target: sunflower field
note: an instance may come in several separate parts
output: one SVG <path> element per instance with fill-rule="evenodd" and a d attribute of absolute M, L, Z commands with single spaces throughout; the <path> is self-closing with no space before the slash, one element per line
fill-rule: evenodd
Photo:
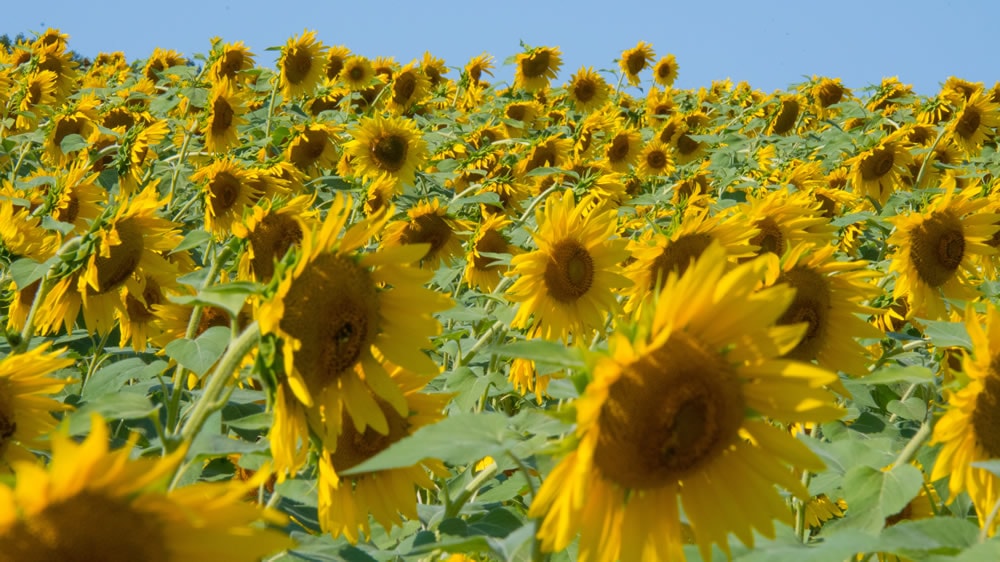
<path fill-rule="evenodd" d="M 694 91 L 674 88 L 679 62 L 641 41 L 607 69 L 564 69 L 558 47 L 526 45 L 502 64 L 486 53 L 457 68 L 430 54 L 406 64 L 322 44 L 310 30 L 288 40 L 269 69 L 244 44 L 213 40 L 208 54 L 189 58 L 165 48 L 131 64 L 120 51 L 81 61 L 68 50 L 68 36 L 53 29 L 0 48 L 0 402 L 0 561 L 237 561 L 241 560 L 448 561 L 996 561 L 1000 555 L 1000 245 L 1000 88 L 951 77 L 929 98 L 894 78 L 854 91 L 835 79 L 819 76 L 771 94 L 723 80 Z M 500 65 L 514 67 L 509 85 L 492 76 Z"/>

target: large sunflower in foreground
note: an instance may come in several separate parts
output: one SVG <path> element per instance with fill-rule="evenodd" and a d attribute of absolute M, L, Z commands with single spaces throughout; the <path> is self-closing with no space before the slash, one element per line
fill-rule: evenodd
<path fill-rule="evenodd" d="M 198 483 L 168 492 L 163 491 L 186 451 L 183 447 L 175 454 L 164 457 L 129 460 L 137 439 L 131 437 L 123 448 L 109 452 L 109 432 L 103 420 L 95 414 L 89 436 L 80 444 L 60 432 L 53 436 L 52 459 L 47 469 L 32 462 L 16 463 L 16 488 L 0 485 L 0 562 L 19 562 L 27 560 L 57 560 L 61 562 L 81 562 L 99 560 L 107 562 L 130 561 L 170 562 L 174 561 L 257 560 L 293 546 L 292 541 L 281 532 L 253 526 L 259 519 L 277 524 L 284 523 L 284 516 L 243 501 L 246 493 L 261 482 Z"/>
<path fill-rule="evenodd" d="M 931 319 L 943 318 L 946 314 L 944 298 L 971 300 L 977 298 L 975 256 L 992 254 L 997 251 L 987 243 L 997 230 L 1000 218 L 997 214 L 979 211 L 989 203 L 987 199 L 979 196 L 979 188 L 970 188 L 960 192 L 950 189 L 933 199 L 922 213 L 901 214 L 889 219 L 897 227 L 887 241 L 898 248 L 892 257 L 890 271 L 898 275 L 893 294 L 897 298 L 907 296 L 914 315 Z"/>
<path fill-rule="evenodd" d="M 72 359 L 59 357 L 60 351 L 51 352 L 49 342 L 21 354 L 9 355 L 0 362 L 0 473 L 8 472 L 10 463 L 17 461 L 35 462 L 36 458 L 28 449 L 48 449 L 48 439 L 41 439 L 54 429 L 57 421 L 50 413 L 70 408 L 49 396 L 60 392 L 70 380 L 52 378 L 48 376 L 51 372 L 74 365 Z"/>
<path fill-rule="evenodd" d="M 447 307 L 449 299 L 423 287 L 433 274 L 412 266 L 427 250 L 426 245 L 408 245 L 361 253 L 358 249 L 385 226 L 389 209 L 351 226 L 341 235 L 351 211 L 351 201 L 338 193 L 319 232 L 305 232 L 298 262 L 283 273 L 274 296 L 261 304 L 255 314 L 263 334 L 274 334 L 281 340 L 284 374 L 278 385 L 275 406 L 275 421 L 271 431 L 271 444 L 277 470 L 282 474 L 295 470 L 303 464 L 310 431 L 321 438 L 327 450 L 334 453 L 346 419 L 360 432 L 369 427 L 384 435 L 390 431 L 389 420 L 377 401 L 382 400 L 400 415 L 407 415 L 405 395 L 391 378 L 380 357 L 417 374 L 437 374 L 438 366 L 422 350 L 433 348 L 430 339 L 441 327 L 432 314 Z"/>
<path fill-rule="evenodd" d="M 359 176 L 372 181 L 384 177 L 393 179 L 398 187 L 413 184 L 416 171 L 423 166 L 428 156 L 427 144 L 420 131 L 412 120 L 398 117 L 385 118 L 376 117 L 360 119 L 356 128 L 351 132 L 353 139 L 345 145 L 346 152 L 352 159 L 352 163 Z"/>
<path fill-rule="evenodd" d="M 591 561 L 634 560 L 683 560 L 681 506 L 704 558 L 709 560 L 712 542 L 729 551 L 727 539 L 730 533 L 752 547 L 755 533 L 775 537 L 774 519 L 792 524 L 792 511 L 775 487 L 776 483 L 804 501 L 811 496 L 791 469 L 820 470 L 824 464 L 799 440 L 760 418 L 764 416 L 787 423 L 836 420 L 843 414 L 832 394 L 820 387 L 836 381 L 836 374 L 808 364 L 775 358 L 794 346 L 803 332 L 802 326 L 774 326 L 795 294 L 783 286 L 754 291 L 766 272 L 766 260 L 758 259 L 727 272 L 728 260 L 724 249 L 713 243 L 682 277 L 671 273 L 652 314 L 646 315 L 629 337 L 618 333 L 611 340 L 611 355 L 598 360 L 584 395 L 576 402 L 576 447 L 545 479 L 528 515 L 541 518 L 538 535 L 544 551 L 561 551 L 579 533 L 579 557 Z"/>
<path fill-rule="evenodd" d="M 341 473 L 362 463 L 423 426 L 431 424 L 443 418 L 443 410 L 452 397 L 448 394 L 425 394 L 421 392 L 429 379 L 390 365 L 391 377 L 406 397 L 406 411 L 400 412 L 383 400 L 376 398 L 376 402 L 389 423 L 388 432 L 380 433 L 370 427 L 359 431 L 345 419 L 343 425 L 344 431 L 337 440 L 335 451 L 323 451 L 319 461 L 318 512 L 321 528 L 335 537 L 343 535 L 352 543 L 357 542 L 361 535 L 371 536 L 370 519 L 374 520 L 388 531 L 393 525 L 402 525 L 403 519 L 418 520 L 416 486 L 433 490 L 434 484 L 427 472 L 427 467 L 444 476 L 449 472 L 440 461 L 429 459 L 411 466 L 363 473 L 348 476 Z"/>
<path fill-rule="evenodd" d="M 527 328 L 531 337 L 567 340 L 571 334 L 577 339 L 589 337 L 593 331 L 604 326 L 606 314 L 619 311 L 620 307 L 612 291 L 627 286 L 630 282 L 619 273 L 619 264 L 626 259 L 625 241 L 615 237 L 617 218 L 614 210 L 585 214 L 585 205 L 575 205 L 573 191 L 567 190 L 561 194 L 550 197 L 536 213 L 537 229 L 532 234 L 538 249 L 513 257 L 511 275 L 519 276 L 507 293 L 509 300 L 520 304 L 511 325 L 516 328 Z"/>
<path fill-rule="evenodd" d="M 935 425 L 932 442 L 943 444 L 931 474 L 932 482 L 949 476 L 950 503 L 963 491 L 968 492 L 976 509 L 980 524 L 984 523 L 1000 497 L 1000 478 L 985 469 L 973 467 L 973 462 L 1000 458 L 1000 364 L 1000 310 L 990 305 L 985 313 L 985 325 L 971 308 L 967 310 L 965 323 L 973 346 L 972 352 L 962 359 L 962 368 L 970 380 L 965 387 L 955 392 L 946 392 L 948 407 L 946 412 Z M 996 528 L 995 522 L 989 533 L 993 534 Z"/>

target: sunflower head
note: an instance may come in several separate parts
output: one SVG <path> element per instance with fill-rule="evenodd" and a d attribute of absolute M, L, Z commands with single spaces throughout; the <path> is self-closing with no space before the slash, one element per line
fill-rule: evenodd
<path fill-rule="evenodd" d="M 650 65 L 655 58 L 655 54 L 651 44 L 641 41 L 639 41 L 636 47 L 623 51 L 619 60 L 619 67 L 632 86 L 638 86 L 640 81 L 639 77 L 639 73 Z"/>
<path fill-rule="evenodd" d="M 518 54 L 515 62 L 516 66 L 514 86 L 522 88 L 530 92 L 547 88 L 551 80 L 555 79 L 562 64 L 561 51 L 555 47 L 537 47 Z"/>
<path fill-rule="evenodd" d="M 672 87 L 674 82 L 678 76 L 679 66 L 673 54 L 668 54 L 660 59 L 654 67 L 653 71 L 654 81 L 668 89 Z"/>
<path fill-rule="evenodd" d="M 298 37 L 290 38 L 282 49 L 278 64 L 281 70 L 280 77 L 283 96 L 290 100 L 303 95 L 311 94 L 323 78 L 325 70 L 324 51 L 324 46 L 317 40 L 315 31 L 305 31 Z"/>
<path fill-rule="evenodd" d="M 351 132 L 353 139 L 346 144 L 345 151 L 351 158 L 358 175 L 372 181 L 382 178 L 390 178 L 399 186 L 413 184 L 417 170 L 423 166 L 428 156 L 427 144 L 422 134 L 411 119 L 373 117 L 360 119 L 356 128 Z"/>

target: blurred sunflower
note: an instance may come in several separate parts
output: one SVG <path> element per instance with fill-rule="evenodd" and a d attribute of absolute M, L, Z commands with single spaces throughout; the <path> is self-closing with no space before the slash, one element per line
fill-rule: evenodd
<path fill-rule="evenodd" d="M 333 126 L 323 123 L 309 123 L 295 126 L 292 132 L 292 139 L 286 151 L 285 159 L 297 169 L 302 172 L 309 174 L 315 174 L 324 169 L 330 169 L 336 166 L 339 157 L 337 147 L 339 140 L 337 136 L 338 129 Z"/>
<path fill-rule="evenodd" d="M 299 195 L 287 201 L 273 202 L 267 199 L 254 206 L 240 222 L 234 222 L 232 226 L 232 234 L 247 241 L 247 246 L 240 258 L 238 269 L 240 279 L 269 282 L 274 274 L 276 261 L 282 260 L 291 248 L 300 247 L 305 232 L 314 228 L 318 223 L 318 215 L 316 210 L 311 208 L 316 196 Z"/>
<path fill-rule="evenodd" d="M 408 64 L 395 74 L 390 85 L 391 94 L 387 101 L 387 108 L 396 113 L 406 113 L 415 105 L 423 101 L 429 93 L 430 87 L 430 82 L 414 61 Z"/>
<path fill-rule="evenodd" d="M 104 335 L 116 327 L 114 311 L 125 309 L 124 288 L 134 295 L 143 292 L 142 279 L 150 275 L 160 279 L 176 279 L 177 267 L 161 255 L 175 249 L 182 240 L 178 224 L 158 216 L 158 211 L 166 202 L 159 199 L 155 182 L 127 202 L 123 202 L 108 221 L 92 232 L 94 249 L 87 258 L 82 268 L 55 283 L 39 311 L 39 330 L 50 333 L 62 324 L 71 333 L 81 307 L 88 332 Z"/>
<path fill-rule="evenodd" d="M 341 82 L 345 85 L 352 91 L 359 91 L 369 87 L 375 78 L 375 72 L 370 60 L 362 56 L 356 55 L 348 57 L 344 60 L 343 67 L 339 74 Z"/>
<path fill-rule="evenodd" d="M 814 101 L 814 106 L 819 117 L 823 118 L 828 116 L 832 110 L 830 108 L 834 105 L 851 98 L 852 93 L 851 90 L 843 86 L 839 78 L 822 78 L 814 79 L 814 83 L 809 90 L 809 95 Z"/>
<path fill-rule="evenodd" d="M 323 452 L 319 460 L 318 512 L 321 528 L 335 537 L 344 536 L 352 543 L 371 535 L 370 519 L 388 530 L 403 523 L 403 518 L 418 520 L 416 488 L 432 489 L 436 486 L 427 473 L 427 467 L 441 475 L 448 474 L 447 468 L 439 461 L 428 459 L 412 466 L 348 475 L 340 474 L 362 463 L 423 426 L 431 424 L 443 418 L 442 412 L 452 397 L 447 394 L 426 394 L 420 392 L 428 381 L 427 377 L 418 376 L 397 367 L 389 366 L 393 383 L 398 385 L 407 402 L 402 413 L 378 396 L 374 397 L 377 406 L 388 421 L 388 431 L 379 432 L 370 427 L 359 430 L 345 417 L 341 424 L 344 429 L 332 450 Z"/>
<path fill-rule="evenodd" d="M 972 351 L 962 358 L 962 368 L 969 382 L 958 391 L 946 391 L 947 409 L 934 426 L 932 442 L 942 445 L 931 474 L 932 482 L 948 476 L 949 502 L 953 502 L 963 491 L 968 493 L 975 507 L 980 525 L 984 525 L 1000 496 L 1000 478 L 985 469 L 972 466 L 974 462 L 1000 458 L 1000 420 L 997 416 L 1000 411 L 1000 372 L 997 358 L 1000 354 L 1000 310 L 988 304 L 984 318 L 980 318 L 971 306 L 966 309 L 965 325 L 972 343 Z M 993 536 L 997 523 L 995 519 L 987 532 Z"/>
<path fill-rule="evenodd" d="M 982 211 L 989 201 L 980 196 L 978 188 L 970 188 L 960 192 L 950 189 L 932 199 L 923 212 L 897 215 L 889 219 L 896 227 L 886 242 L 898 249 L 893 253 L 889 271 L 897 274 L 893 295 L 896 298 L 907 297 L 914 315 L 936 320 L 946 316 L 945 298 L 973 300 L 979 296 L 975 255 L 992 255 L 997 251 L 986 243 L 997 232 L 1000 215 Z"/>
<path fill-rule="evenodd" d="M 217 86 L 220 82 L 227 81 L 237 83 L 245 80 L 245 72 L 254 68 L 254 54 L 246 47 L 242 41 L 221 45 L 217 57 L 212 63 L 208 74 Z"/>
<path fill-rule="evenodd" d="M 994 103 L 981 93 L 976 93 L 967 99 L 946 128 L 946 132 L 955 143 L 963 150 L 965 154 L 971 156 L 979 153 L 984 143 L 995 135 L 997 127 L 1000 126 L 1000 104 Z"/>
<path fill-rule="evenodd" d="M 283 97 L 288 101 L 304 95 L 310 95 L 320 83 L 325 73 L 325 56 L 323 44 L 317 40 L 315 31 L 304 31 L 302 35 L 289 39 L 282 48 L 278 63 L 280 70 L 280 80 Z"/>
<path fill-rule="evenodd" d="M 420 67 L 424 75 L 428 78 L 431 88 L 436 88 L 440 85 L 446 85 L 451 81 L 444 76 L 450 72 L 445 60 L 434 56 L 426 50 L 421 61 Z"/>
<path fill-rule="evenodd" d="M 142 72 L 146 79 L 154 83 L 156 83 L 164 79 L 169 79 L 172 77 L 165 72 L 173 67 L 182 66 L 186 65 L 188 61 L 177 51 L 156 47 L 153 52 L 147 60 Z"/>
<path fill-rule="evenodd" d="M 40 70 L 30 74 L 21 84 L 20 100 L 15 121 L 14 129 L 19 132 L 26 132 L 34 130 L 37 126 L 40 118 L 47 116 L 52 110 L 52 106 L 57 105 L 57 81 L 58 77 L 53 71 Z"/>
<path fill-rule="evenodd" d="M 613 133 L 609 138 L 604 148 L 604 163 L 611 170 L 617 172 L 626 172 L 637 162 L 642 148 L 641 135 L 639 131 L 623 126 Z"/>
<path fill-rule="evenodd" d="M 359 433 L 370 427 L 384 436 L 389 433 L 389 421 L 376 400 L 384 400 L 402 417 L 407 413 L 405 396 L 389 375 L 381 358 L 419 374 L 436 374 L 439 366 L 421 350 L 433 348 L 430 339 L 441 327 L 431 314 L 448 307 L 449 299 L 421 286 L 432 276 L 410 265 L 426 253 L 426 245 L 405 245 L 369 253 L 357 250 L 385 226 L 390 209 L 358 222 L 341 234 L 352 208 L 351 201 L 337 193 L 319 232 L 305 231 L 297 263 L 283 272 L 274 295 L 258 305 L 255 316 L 263 333 L 280 337 L 284 371 L 275 395 L 275 421 L 269 438 L 280 478 L 303 465 L 311 432 L 319 436 L 327 451 L 334 452 L 346 418 Z"/>
<path fill-rule="evenodd" d="M 879 295 L 880 289 L 871 282 L 883 274 L 869 269 L 867 261 L 839 261 L 833 256 L 837 246 L 829 245 L 817 248 L 803 243 L 790 249 L 780 260 L 780 266 L 776 259 L 766 281 L 767 285 L 784 284 L 795 289 L 795 298 L 776 322 L 780 325 L 807 324 L 806 331 L 795 347 L 782 356 L 803 361 L 815 361 L 822 367 L 857 377 L 867 374 L 869 362 L 865 348 L 857 342 L 858 338 L 881 339 L 882 332 L 861 318 L 880 311 L 864 304 Z"/>
<path fill-rule="evenodd" d="M 352 140 L 346 143 L 344 152 L 352 157 L 352 163 L 360 177 L 373 181 L 382 177 L 392 178 L 398 187 L 414 184 L 416 171 L 424 165 L 428 156 L 427 144 L 421 132 L 412 120 L 398 117 L 364 117 L 359 120 L 357 125 L 351 132 Z"/>
<path fill-rule="evenodd" d="M 576 406 L 576 448 L 549 473 L 530 508 L 529 517 L 541 518 L 537 533 L 544 551 L 560 551 L 579 533 L 579 556 L 588 560 L 682 560 L 681 505 L 703 558 L 709 559 L 713 542 L 729 554 L 728 535 L 733 532 L 742 543 L 752 547 L 755 531 L 766 537 L 775 537 L 774 519 L 790 524 L 793 516 L 775 483 L 804 501 L 811 496 L 791 469 L 820 470 L 824 463 L 795 437 L 758 417 L 763 415 L 786 423 L 835 420 L 844 414 L 832 394 L 821 387 L 836 380 L 836 374 L 807 364 L 776 358 L 796 344 L 802 327 L 773 326 L 793 298 L 793 290 L 779 286 L 755 292 L 766 271 L 766 260 L 757 260 L 728 271 L 726 252 L 715 243 L 681 277 L 671 273 L 654 309 L 628 336 L 618 333 L 611 340 L 611 355 L 600 358 L 592 369 L 592 379 Z M 726 509 L 718 509 L 725 497 Z"/>
<path fill-rule="evenodd" d="M 381 244 L 386 247 L 417 244 L 426 245 L 426 251 L 420 258 L 420 267 L 435 270 L 442 265 L 450 265 L 453 260 L 463 253 L 462 243 L 468 232 L 472 230 L 472 225 L 467 221 L 450 216 L 447 209 L 441 206 L 439 200 L 436 198 L 430 201 L 422 200 L 408 210 L 406 220 L 395 221 L 387 223 Z"/>
<path fill-rule="evenodd" d="M 103 419 L 94 414 L 89 435 L 80 444 L 61 432 L 53 435 L 52 457 L 48 470 L 32 462 L 16 463 L 16 488 L 0 484 L 0 561 L 55 560 L 70 562 L 100 560 L 111 562 L 144 560 L 171 562 L 175 561 L 256 560 L 291 547 L 295 544 L 282 532 L 255 526 L 259 520 L 280 526 L 287 518 L 275 511 L 261 509 L 242 500 L 248 490 L 256 489 L 262 478 L 250 482 L 198 483 L 168 492 L 163 491 L 186 451 L 184 447 L 167 457 L 129 459 L 139 437 L 134 433 L 123 448 L 109 452 L 110 435 Z"/>
<path fill-rule="evenodd" d="M 633 259 L 625 268 L 624 275 L 634 281 L 633 285 L 624 289 L 622 293 L 627 299 L 624 308 L 626 312 L 634 313 L 660 293 L 670 274 L 683 275 L 689 267 L 713 242 L 720 244 L 733 264 L 739 258 L 746 258 L 754 256 L 754 247 L 749 241 L 758 231 L 747 224 L 746 220 L 739 216 L 709 216 L 708 209 L 698 209 L 684 214 L 680 221 L 669 234 L 647 230 L 636 240 L 629 240 L 628 250 Z"/>
<path fill-rule="evenodd" d="M 98 117 L 97 108 L 101 102 L 93 95 L 86 95 L 74 104 L 65 106 L 51 118 L 45 143 L 45 157 L 47 161 L 57 167 L 64 168 L 76 159 L 84 147 L 77 148 L 68 152 L 63 152 L 63 142 L 71 135 L 78 135 L 86 141 L 93 137 L 98 132 L 96 121 Z"/>
<path fill-rule="evenodd" d="M 51 342 L 46 342 L 37 347 L 20 354 L 11 354 L 0 360 L 0 474 L 9 473 L 11 464 L 18 461 L 30 463 L 38 462 L 36 456 L 31 453 L 31 449 L 46 450 L 50 447 L 47 437 L 56 426 L 57 420 L 50 413 L 68 410 L 70 406 L 49 397 L 60 392 L 72 380 L 49 377 L 53 372 L 73 365 L 75 360 L 60 357 L 62 350 L 51 351 Z"/>
<path fill-rule="evenodd" d="M 740 204 L 735 211 L 742 213 L 759 232 L 750 240 L 751 244 L 759 246 L 758 255 L 769 252 L 781 256 L 791 247 L 800 242 L 808 242 L 818 245 L 824 245 L 833 241 L 837 228 L 830 223 L 830 219 L 823 216 L 820 203 L 814 200 L 806 192 L 793 192 L 786 188 L 779 188 L 748 195 L 746 203 Z"/>
<path fill-rule="evenodd" d="M 543 89 L 549 86 L 550 81 L 555 79 L 562 64 L 561 51 L 556 47 L 536 47 L 516 55 L 514 87 L 519 87 L 530 92 Z"/>
<path fill-rule="evenodd" d="M 671 88 L 678 75 L 679 67 L 673 54 L 668 54 L 660 59 L 653 68 L 653 76 L 656 83 L 661 85 L 668 89 Z"/>
<path fill-rule="evenodd" d="M 638 164 L 636 172 L 639 178 L 646 178 L 656 176 L 666 176 L 675 170 L 673 159 L 668 146 L 658 140 L 654 139 L 646 144 L 638 155 Z"/>
<path fill-rule="evenodd" d="M 123 149 L 127 150 L 127 156 L 123 158 L 117 171 L 119 178 L 119 191 L 125 195 L 131 195 L 141 189 L 146 167 L 157 161 L 157 154 L 153 149 L 163 141 L 170 134 L 170 128 L 166 120 L 158 120 L 139 129 L 130 130 L 123 144 Z"/>
<path fill-rule="evenodd" d="M 639 73 L 646 68 L 653 62 L 655 55 L 651 44 L 639 40 L 636 47 L 623 51 L 619 60 L 619 66 L 622 72 L 628 80 L 629 84 L 633 86 L 638 86 L 640 82 Z"/>
<path fill-rule="evenodd" d="M 875 146 L 847 160 L 845 164 L 851 167 L 851 182 L 853 189 L 862 195 L 870 197 L 881 205 L 887 201 L 890 195 L 902 185 L 902 179 L 908 175 L 907 167 L 913 160 L 913 156 L 908 149 L 902 137 L 897 133 L 883 139 Z"/>
<path fill-rule="evenodd" d="M 778 96 L 767 130 L 768 134 L 779 135 L 785 135 L 794 132 L 802 114 L 804 101 L 797 93 Z"/>
<path fill-rule="evenodd" d="M 584 67 L 571 77 L 570 83 L 566 87 L 569 98 L 577 110 L 587 114 L 603 106 L 609 98 L 610 88 L 604 78 L 590 67 Z"/>
<path fill-rule="evenodd" d="M 245 210 L 256 203 L 262 194 L 250 184 L 251 173 L 231 157 L 226 157 L 202 168 L 191 175 L 191 181 L 200 186 L 203 194 L 205 211 L 204 215 L 205 229 L 220 238 L 227 236 L 231 233 L 233 224 L 242 218 Z"/>
<path fill-rule="evenodd" d="M 466 261 L 466 265 L 463 274 L 463 279 L 467 284 L 484 292 L 491 292 L 495 289 L 507 267 L 497 263 L 497 259 L 483 254 L 512 254 L 517 253 L 517 248 L 509 243 L 507 237 L 503 233 L 504 229 L 511 224 L 511 220 L 499 215 L 494 215 L 486 217 L 478 223 Z"/>
<path fill-rule="evenodd" d="M 206 150 L 215 153 L 223 153 L 240 143 L 237 127 L 248 122 L 243 116 L 246 111 L 246 103 L 243 95 L 237 93 L 232 81 L 225 80 L 217 83 L 209 93 L 208 103 L 209 111 L 205 125 L 202 129 Z"/>
<path fill-rule="evenodd" d="M 537 230 L 531 233 L 538 249 L 514 257 L 511 262 L 512 270 L 508 274 L 518 277 L 506 294 L 509 300 L 519 304 L 511 327 L 528 329 L 529 336 L 553 340 L 568 340 L 571 334 L 578 340 L 586 341 L 593 332 L 604 327 L 606 314 L 619 312 L 620 307 L 612 291 L 629 285 L 630 281 L 619 273 L 619 265 L 627 256 L 625 241 L 615 237 L 617 218 L 614 210 L 585 215 L 583 206 L 575 205 L 573 191 L 567 190 L 560 195 L 553 194 L 536 213 Z"/>

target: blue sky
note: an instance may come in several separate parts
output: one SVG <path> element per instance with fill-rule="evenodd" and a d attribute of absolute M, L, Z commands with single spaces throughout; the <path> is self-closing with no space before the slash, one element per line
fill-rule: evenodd
<path fill-rule="evenodd" d="M 428 51 L 458 68 L 473 56 L 488 51 L 499 63 L 520 50 L 519 44 L 559 46 L 565 56 L 558 83 L 564 83 L 579 67 L 613 68 L 619 54 L 641 40 L 651 43 L 658 56 L 673 52 L 681 68 L 676 88 L 708 87 L 713 79 L 745 80 L 765 92 L 786 88 L 810 75 L 840 77 L 848 87 L 860 89 L 892 75 L 913 86 L 917 93 L 931 96 L 950 75 L 992 86 L 1000 77 L 1000 62 L 995 53 L 996 22 L 1000 20 L 1000 1 L 762 0 L 754 2 L 646 2 L 634 0 L 555 2 L 539 0 L 506 0 L 494 2 L 428 0 L 403 2 L 393 0 L 371 1 L 232 0 L 104 1 L 31 0 L 6 3 L 0 22 L 0 33 L 40 32 L 52 26 L 70 35 L 70 48 L 90 57 L 101 51 L 124 51 L 129 60 L 144 59 L 158 46 L 191 54 L 208 52 L 212 35 L 231 42 L 241 40 L 258 55 L 258 63 L 272 65 L 276 54 L 267 50 L 310 28 L 327 45 L 342 44 L 367 57 L 390 56 L 404 64 Z M 511 79 L 512 66 L 496 70 L 497 79 Z"/>

